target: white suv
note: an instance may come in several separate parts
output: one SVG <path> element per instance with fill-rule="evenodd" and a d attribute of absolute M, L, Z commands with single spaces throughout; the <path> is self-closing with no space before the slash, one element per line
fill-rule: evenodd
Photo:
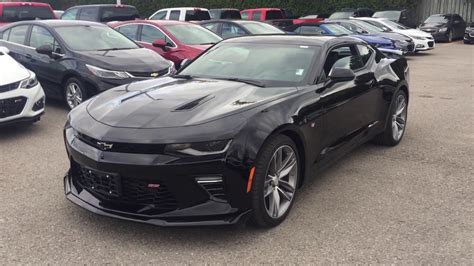
<path fill-rule="evenodd" d="M 0 46 L 0 126 L 3 126 L 15 123 L 31 123 L 39 121 L 40 117 L 44 112 L 45 102 L 45 94 L 34 73 L 24 67 L 9 56 L 9 49 Z"/>
<path fill-rule="evenodd" d="M 210 20 L 211 18 L 210 14 L 208 9 L 191 7 L 185 8 L 171 8 L 163 9 L 159 10 L 149 17 L 150 20 L 168 20 L 189 21 L 197 21 Z"/>

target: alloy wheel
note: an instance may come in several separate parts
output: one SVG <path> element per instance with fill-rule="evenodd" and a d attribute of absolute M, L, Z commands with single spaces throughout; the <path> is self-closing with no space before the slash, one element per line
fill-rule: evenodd
<path fill-rule="evenodd" d="M 83 95 L 82 90 L 78 84 L 74 82 L 71 82 L 67 85 L 66 90 L 66 99 L 68 106 L 72 109 L 82 103 L 83 99 Z"/>
<path fill-rule="evenodd" d="M 399 141 L 403 135 L 405 130 L 407 115 L 407 104 L 405 95 L 401 94 L 397 96 L 396 104 L 396 108 L 394 113 L 392 116 L 392 132 L 393 138 L 395 141 Z"/>
<path fill-rule="evenodd" d="M 297 183 L 298 171 L 298 161 L 296 151 L 290 146 L 284 145 L 275 150 L 268 167 L 264 184 L 264 195 L 265 207 L 268 215 L 274 219 L 279 218 L 287 212 L 291 205 L 295 192 Z"/>

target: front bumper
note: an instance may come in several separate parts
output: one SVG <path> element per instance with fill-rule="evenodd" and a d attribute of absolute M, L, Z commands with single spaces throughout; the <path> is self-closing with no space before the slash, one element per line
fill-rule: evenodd
<path fill-rule="evenodd" d="M 474 32 L 470 32 L 472 33 L 465 33 L 464 37 L 464 41 L 467 42 L 473 43 L 474 41 Z"/>
<path fill-rule="evenodd" d="M 434 39 L 428 39 L 422 40 L 414 39 L 415 49 L 415 51 L 424 51 L 431 50 L 435 48 L 435 43 Z"/>
<path fill-rule="evenodd" d="M 65 130 L 66 147 L 71 163 L 71 167 L 64 179 L 64 186 L 66 197 L 74 203 L 92 212 L 102 215 L 137 222 L 163 226 L 227 225 L 236 223 L 250 212 L 248 201 L 245 192 L 245 184 L 240 172 L 226 166 L 224 160 L 210 160 L 205 162 L 172 164 L 161 162 L 171 160 L 165 155 L 143 154 L 136 154 L 101 151 L 85 143 L 75 136 L 73 130 L 70 128 Z M 206 177 L 222 177 L 222 183 L 211 187 L 200 184 L 197 180 Z M 218 195 L 214 193 L 220 191 Z"/>
<path fill-rule="evenodd" d="M 29 122 L 34 122 L 39 120 L 40 116 L 44 113 L 45 103 L 45 94 L 39 82 L 38 85 L 30 89 L 17 89 L 1 93 L 0 94 L 0 126 L 8 125 L 16 123 Z"/>

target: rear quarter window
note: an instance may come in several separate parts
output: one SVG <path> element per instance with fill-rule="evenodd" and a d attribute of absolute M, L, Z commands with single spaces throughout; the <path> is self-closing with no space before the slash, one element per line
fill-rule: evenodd
<path fill-rule="evenodd" d="M 185 20 L 188 21 L 198 21 L 209 20 L 211 19 L 210 15 L 208 11 L 200 10 L 187 10 L 186 13 Z"/>

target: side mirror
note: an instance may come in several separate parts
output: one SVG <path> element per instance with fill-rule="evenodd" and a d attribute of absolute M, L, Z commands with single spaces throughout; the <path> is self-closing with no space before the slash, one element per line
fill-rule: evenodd
<path fill-rule="evenodd" d="M 161 50 L 166 50 L 167 48 L 167 44 L 165 40 L 160 39 L 155 41 L 151 44 L 155 47 L 163 49 Z"/>
<path fill-rule="evenodd" d="M 336 67 L 332 69 L 329 74 L 329 78 L 334 82 L 338 82 L 351 81 L 355 79 L 355 74 L 351 69 L 345 68 Z"/>
<path fill-rule="evenodd" d="M 51 46 L 49 45 L 43 45 L 41 46 L 37 48 L 36 47 L 36 51 L 38 54 L 49 55 L 47 56 L 52 57 L 53 53 L 53 50 Z"/>
<path fill-rule="evenodd" d="M 193 61 L 187 58 L 185 59 L 181 62 L 179 70 L 180 69 L 182 69 L 189 65 L 189 64 Z"/>
<path fill-rule="evenodd" d="M 9 54 L 10 52 L 8 48 L 4 47 L 0 47 L 0 53 L 5 54 Z"/>

